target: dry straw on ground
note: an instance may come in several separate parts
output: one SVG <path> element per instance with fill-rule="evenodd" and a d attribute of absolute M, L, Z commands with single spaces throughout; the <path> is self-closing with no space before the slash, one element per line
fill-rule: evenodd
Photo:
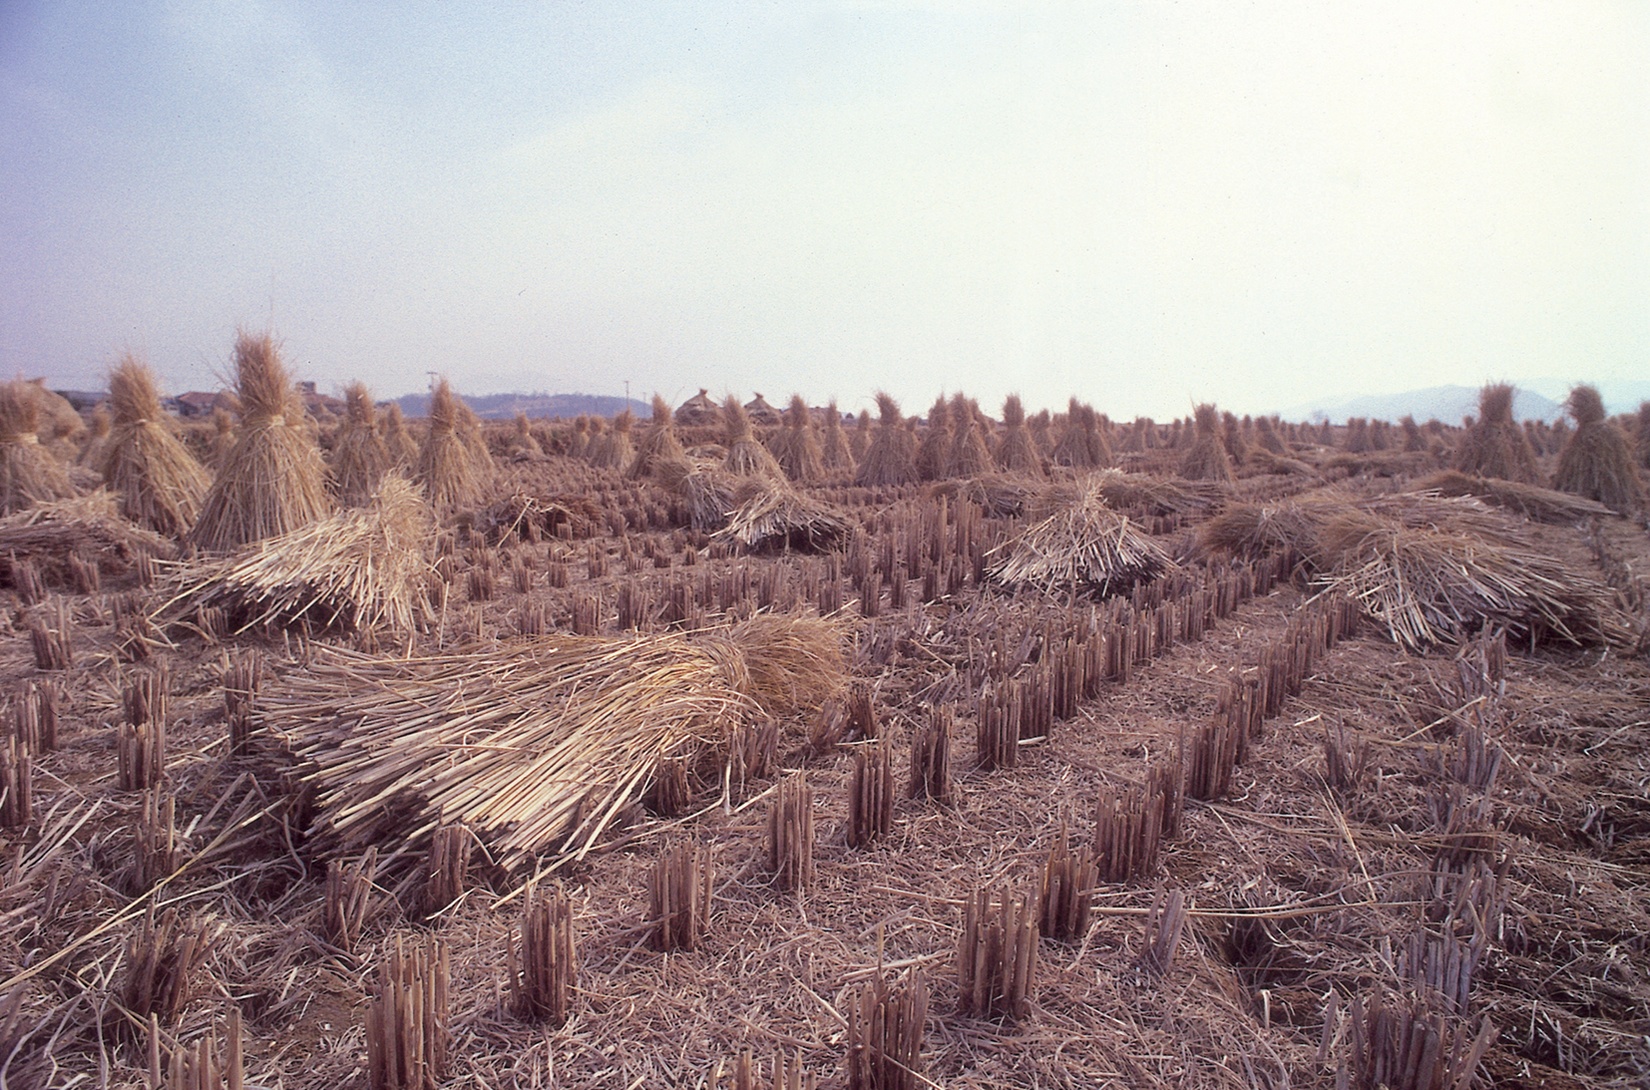
<path fill-rule="evenodd" d="M 843 513 L 821 500 L 782 484 L 775 483 L 756 490 L 727 512 L 725 525 L 712 535 L 713 539 L 733 541 L 750 551 L 789 550 L 808 552 L 828 551 L 844 544 L 854 525 Z"/>
<path fill-rule="evenodd" d="M 1106 503 L 1099 489 L 1089 485 L 1006 544 L 993 551 L 988 575 L 995 584 L 1012 588 L 1032 588 L 1048 594 L 1086 593 L 1101 596 L 1127 591 L 1137 583 L 1153 579 L 1176 566 L 1159 545 Z"/>
<path fill-rule="evenodd" d="M 75 492 L 66 468 L 41 442 L 40 431 L 44 414 L 40 386 L 31 382 L 14 380 L 0 384 L 0 515 L 21 511 L 35 503 L 71 497 Z"/>
<path fill-rule="evenodd" d="M 266 538 L 295 530 L 329 514 L 333 505 L 326 487 L 326 470 L 319 450 L 309 432 L 302 400 L 269 334 L 255 335 L 242 331 L 235 346 L 236 387 L 243 414 L 240 431 L 203 502 L 200 515 L 190 535 L 193 543 L 206 550 L 225 551 Z"/>
<path fill-rule="evenodd" d="M 109 490 L 118 498 L 121 514 L 133 522 L 170 537 L 180 537 L 194 525 L 211 478 L 177 438 L 163 410 L 152 370 L 128 353 L 109 375 L 112 426 L 97 466 Z"/>
<path fill-rule="evenodd" d="M 499 642 L 468 651 L 405 659 L 374 659 L 344 652 L 328 653 L 266 702 L 268 723 L 291 738 L 303 778 L 316 789 L 316 835 L 329 853 L 352 854 L 378 843 L 386 866 L 402 866 L 421 857 L 435 828 L 461 822 L 479 838 L 493 862 L 507 871 L 520 870 L 541 854 L 565 863 L 588 853 L 629 804 L 643 795 L 661 761 L 703 759 L 725 746 L 734 725 L 764 717 L 789 717 L 834 695 L 843 686 L 842 631 L 833 623 L 798 617 L 759 616 L 730 628 L 696 634 L 606 638 L 559 635 Z"/>

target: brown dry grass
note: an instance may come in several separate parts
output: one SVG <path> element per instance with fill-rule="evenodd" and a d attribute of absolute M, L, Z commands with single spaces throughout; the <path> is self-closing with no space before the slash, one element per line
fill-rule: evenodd
<path fill-rule="evenodd" d="M 123 517 L 171 538 L 181 537 L 194 525 L 212 478 L 174 435 L 171 422 L 163 410 L 152 370 L 128 353 L 109 375 L 112 427 L 96 465 L 107 487 L 118 499 Z"/>

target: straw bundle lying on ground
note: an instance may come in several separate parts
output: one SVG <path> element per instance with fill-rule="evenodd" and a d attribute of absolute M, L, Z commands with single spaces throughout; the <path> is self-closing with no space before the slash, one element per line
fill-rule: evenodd
<path fill-rule="evenodd" d="M 1053 483 L 1042 488 L 1029 510 L 1033 517 L 1041 518 L 1080 499 L 1083 493 L 1093 490 L 1112 509 L 1135 517 L 1198 514 L 1223 501 L 1229 490 L 1215 482 L 1195 482 L 1106 469 L 1078 475 L 1075 479 Z"/>
<path fill-rule="evenodd" d="M 536 541 L 540 538 L 586 538 L 592 535 L 593 527 L 603 524 L 603 512 L 594 499 L 584 494 L 561 493 L 549 495 L 538 495 L 516 492 L 491 504 L 477 513 L 471 523 L 473 530 L 495 544 L 511 539 Z"/>
<path fill-rule="evenodd" d="M 1563 447 L 1553 479 L 1554 488 L 1598 501 L 1619 514 L 1630 514 L 1644 506 L 1644 488 L 1637 471 L 1631 445 L 1626 436 L 1607 420 L 1601 396 L 1595 386 L 1579 385 L 1572 389 L 1566 407 L 1578 426 Z"/>
<path fill-rule="evenodd" d="M 1087 593 L 1100 596 L 1127 591 L 1137 583 L 1151 580 L 1176 566 L 1165 551 L 1127 519 L 1107 505 L 1098 487 L 1084 487 L 1075 497 L 1013 539 L 992 551 L 988 575 L 994 583 L 1011 588 L 1030 587 L 1048 594 Z"/>
<path fill-rule="evenodd" d="M 875 433 L 859 462 L 855 482 L 859 486 L 891 486 L 911 483 L 918 479 L 915 457 L 916 447 L 913 436 L 903 426 L 903 420 L 898 403 L 887 392 L 879 392 L 876 396 L 880 417 Z M 861 431 L 867 427 L 868 416 L 862 416 Z"/>
<path fill-rule="evenodd" d="M 194 525 L 211 478 L 170 429 L 150 369 L 128 353 L 108 376 L 114 423 L 97 467 L 107 487 L 117 498 L 122 515 L 133 522 L 170 537 L 180 537 Z"/>
<path fill-rule="evenodd" d="M 379 482 L 391 463 L 390 451 L 376 430 L 373 403 L 367 387 L 361 382 L 351 382 L 345 390 L 346 416 L 335 441 L 332 458 L 333 484 L 340 501 L 348 506 L 358 506 L 371 501 Z"/>
<path fill-rule="evenodd" d="M 1195 434 L 1191 445 L 1180 465 L 1180 475 L 1191 480 L 1209 480 L 1230 483 L 1234 478 L 1232 462 L 1223 441 L 1220 418 L 1214 405 L 1200 403 L 1195 410 Z"/>
<path fill-rule="evenodd" d="M 386 408 L 383 421 L 383 438 L 387 459 L 387 467 L 399 468 L 411 472 L 418 462 L 420 450 L 417 442 L 407 430 L 400 404 L 392 401 Z"/>
<path fill-rule="evenodd" d="M 236 384 L 243 414 L 239 437 L 225 458 L 207 495 L 190 537 L 203 549 L 225 551 L 268 537 L 291 532 L 329 514 L 332 506 L 326 487 L 326 471 L 319 449 L 308 432 L 303 404 L 269 334 L 258 335 L 239 333 L 235 349 Z"/>
<path fill-rule="evenodd" d="M 653 475 L 660 463 L 679 461 L 684 458 L 684 450 L 675 431 L 672 410 L 666 401 L 656 393 L 652 400 L 652 420 L 650 428 L 637 446 L 635 456 L 625 474 L 632 479 L 639 479 Z"/>
<path fill-rule="evenodd" d="M 430 400 L 427 432 L 418 460 L 417 480 L 431 505 L 439 513 L 475 506 L 483 495 L 483 476 L 473 451 L 458 433 L 461 405 L 446 378 L 437 381 Z"/>
<path fill-rule="evenodd" d="M 287 732 L 305 780 L 316 789 L 317 817 L 312 831 L 323 853 L 353 853 L 376 844 L 390 869 L 405 869 L 425 854 L 434 828 L 461 824 L 477 836 L 496 865 L 516 873 L 543 855 L 555 866 L 584 856 L 629 803 L 642 797 L 661 763 L 679 761 L 694 765 L 721 752 L 736 728 L 762 718 L 791 716 L 837 695 L 845 684 L 841 627 L 818 619 L 762 615 L 727 629 L 699 633 L 607 638 L 560 635 L 519 639 L 466 652 L 411 659 L 378 659 L 332 650 L 264 702 L 267 723 Z"/>
<path fill-rule="evenodd" d="M 725 525 L 711 536 L 715 539 L 732 541 L 753 552 L 780 550 L 811 552 L 829 551 L 844 544 L 854 525 L 843 513 L 830 505 L 782 484 L 767 484 L 739 502 L 727 513 Z"/>
<path fill-rule="evenodd" d="M 69 556 L 77 556 L 84 563 L 95 563 L 103 574 L 120 574 L 129 570 L 143 554 L 166 559 L 176 552 L 172 541 L 121 517 L 114 496 L 102 489 L 81 497 L 44 502 L 0 519 L 0 555 L 31 560 L 49 578 L 56 582 L 69 577 Z"/>
<path fill-rule="evenodd" d="M 722 467 L 725 472 L 738 476 L 759 476 L 779 480 L 785 477 L 783 470 L 770 452 L 754 436 L 747 410 L 730 394 L 723 404 L 723 423 L 726 452 Z"/>
<path fill-rule="evenodd" d="M 370 504 L 338 513 L 283 535 L 264 539 L 238 554 L 182 564 L 168 579 L 173 589 L 155 615 L 169 620 L 187 616 L 207 607 L 223 609 L 237 631 L 307 620 L 318 627 L 363 630 L 384 626 L 405 634 L 431 618 L 426 589 L 433 571 L 429 558 L 434 522 L 417 488 L 396 472 L 383 476 L 378 493 Z"/>
<path fill-rule="evenodd" d="M 931 490 L 933 495 L 973 503 L 990 517 L 1018 517 L 1024 514 L 1037 498 L 1034 486 L 1026 481 L 1022 475 L 988 474 L 982 476 L 936 483 Z"/>
<path fill-rule="evenodd" d="M 841 416 L 834 398 L 827 405 L 823 439 L 821 445 L 822 466 L 829 471 L 852 471 L 855 466 L 855 460 L 847 437 L 842 428 Z"/>
<path fill-rule="evenodd" d="M 43 411 L 40 387 L 36 383 L 13 380 L 0 384 L 0 515 L 25 509 L 34 503 L 72 497 L 76 493 L 66 468 L 40 441 Z"/>
<path fill-rule="evenodd" d="M 1462 440 L 1456 452 L 1455 468 L 1467 473 L 1533 484 L 1539 479 L 1534 454 L 1524 430 L 1517 425 L 1512 414 L 1515 388 L 1507 384 L 1489 384 L 1482 388 L 1480 395 L 1480 414 Z"/>
<path fill-rule="evenodd" d="M 1042 463 L 1026 425 L 1025 410 L 1018 394 L 1010 394 L 1005 399 L 1002 411 L 1005 433 L 996 455 L 996 464 L 1006 473 L 1039 476 L 1043 475 Z"/>
<path fill-rule="evenodd" d="M 1413 490 L 1435 492 L 1444 496 L 1472 496 L 1494 506 L 1518 513 L 1535 521 L 1550 523 L 1570 523 L 1593 517 L 1608 515 L 1611 511 L 1601 503 L 1564 492 L 1507 480 L 1477 477 L 1454 470 L 1444 470 L 1429 476 L 1416 483 Z"/>
<path fill-rule="evenodd" d="M 824 465 L 819 445 L 814 435 L 808 406 L 799 395 L 793 395 L 784 415 L 784 427 L 776 433 L 770 443 L 770 449 L 785 476 L 792 481 L 805 484 L 815 483 L 824 476 Z"/>

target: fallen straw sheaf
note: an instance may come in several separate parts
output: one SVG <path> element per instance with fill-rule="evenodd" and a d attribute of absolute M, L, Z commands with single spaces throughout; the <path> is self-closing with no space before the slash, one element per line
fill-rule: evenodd
<path fill-rule="evenodd" d="M 999 585 L 1012 588 L 1029 587 L 1048 594 L 1084 592 L 1102 596 L 1127 590 L 1139 582 L 1152 580 L 1175 566 L 1171 558 L 1156 542 L 1107 505 L 1098 488 L 1089 485 L 1072 500 L 988 555 L 1003 557 L 989 565 L 988 576 Z"/>
<path fill-rule="evenodd" d="M 382 625 L 405 634 L 432 616 L 426 590 L 433 571 L 428 558 L 434 523 L 418 489 L 394 471 L 382 478 L 377 496 L 367 507 L 349 509 L 279 537 L 265 539 L 230 557 L 211 557 L 180 565 L 171 579 L 174 590 L 154 615 L 169 619 L 187 616 L 207 607 L 223 608 L 238 631 L 307 619 L 322 628 L 372 629 Z"/>
<path fill-rule="evenodd" d="M 629 803 L 643 795 L 661 761 L 699 759 L 723 747 L 734 728 L 762 717 L 786 717 L 833 696 L 843 686 L 842 630 L 829 621 L 761 615 L 730 628 L 685 635 L 525 638 L 458 653 L 413 659 L 381 659 L 329 648 L 313 666 L 264 703 L 265 722 L 287 734 L 303 778 L 316 789 L 317 816 L 312 831 L 323 853 L 353 854 L 375 844 L 391 867 L 419 859 L 436 827 L 461 822 L 478 837 L 495 865 L 514 873 L 541 855 L 557 866 L 584 856 Z"/>
<path fill-rule="evenodd" d="M 114 496 L 102 489 L 82 497 L 46 502 L 0 519 L 0 555 L 30 558 L 53 575 L 62 575 L 66 570 L 71 554 L 95 563 L 107 574 L 125 573 L 143 554 L 166 559 L 176 552 L 171 541 L 120 516 Z"/>
<path fill-rule="evenodd" d="M 791 550 L 810 552 L 829 551 L 844 545 L 855 524 L 835 508 L 781 483 L 773 483 L 741 502 L 728 513 L 726 524 L 710 536 L 714 539 L 736 542 L 748 551 Z"/>

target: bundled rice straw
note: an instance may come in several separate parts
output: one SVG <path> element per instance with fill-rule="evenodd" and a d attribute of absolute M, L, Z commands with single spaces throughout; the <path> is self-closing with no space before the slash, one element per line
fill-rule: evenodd
<path fill-rule="evenodd" d="M 1553 479 L 1554 488 L 1598 501 L 1619 514 L 1628 515 L 1643 507 L 1645 497 L 1629 441 L 1626 436 L 1607 420 L 1600 393 L 1594 386 L 1578 385 L 1570 393 L 1566 407 L 1578 426 L 1563 447 Z"/>
<path fill-rule="evenodd" d="M 1006 473 L 1041 477 L 1044 473 L 1042 463 L 1030 434 L 1026 427 L 1025 410 L 1018 394 L 1010 394 L 1005 399 L 1002 411 L 1005 433 L 996 455 L 997 466 Z"/>
<path fill-rule="evenodd" d="M 1637 414 L 1636 444 L 1636 457 L 1638 466 L 1642 469 L 1650 469 L 1650 401 L 1645 401 L 1640 404 Z"/>
<path fill-rule="evenodd" d="M 536 436 L 532 432 L 529 419 L 524 411 L 518 411 L 515 415 L 512 433 L 506 447 L 507 453 L 516 461 L 535 461 L 544 457 L 544 451 Z"/>
<path fill-rule="evenodd" d="M 1018 517 L 1024 514 L 1035 498 L 1033 487 L 1022 476 L 1006 474 L 988 474 L 983 476 L 937 483 L 931 490 L 934 495 L 970 502 L 981 508 L 986 515 L 993 517 Z"/>
<path fill-rule="evenodd" d="M 341 502 L 349 506 L 358 506 L 371 501 L 380 480 L 392 463 L 388 448 L 376 430 L 374 407 L 369 391 L 363 383 L 353 381 L 345 389 L 346 416 L 335 441 L 332 460 L 333 479 L 335 490 Z"/>
<path fill-rule="evenodd" d="M 236 383 L 243 414 L 241 432 L 218 471 L 190 536 L 195 544 L 207 550 L 225 551 L 271 536 L 287 533 L 326 516 L 332 510 L 321 453 L 306 428 L 303 404 L 269 334 L 255 336 L 244 331 L 238 335 L 235 350 Z"/>
<path fill-rule="evenodd" d="M 587 454 L 587 460 L 596 468 L 624 472 L 636 456 L 631 435 L 634 418 L 629 409 L 623 409 L 613 418 L 610 430 L 597 442 L 593 442 Z"/>
<path fill-rule="evenodd" d="M 108 489 L 117 497 L 122 515 L 133 522 L 170 537 L 180 537 L 193 526 L 210 483 L 209 475 L 173 433 L 162 407 L 152 371 L 128 353 L 109 375 L 113 425 L 97 467 Z"/>
<path fill-rule="evenodd" d="M 428 429 L 418 461 L 417 481 L 422 487 L 432 507 L 440 513 L 474 506 L 483 496 L 483 474 L 472 449 L 458 433 L 461 404 L 444 377 L 437 381 L 430 400 Z"/>
<path fill-rule="evenodd" d="M 555 635 L 490 644 L 472 651 L 411 659 L 380 659 L 332 650 L 264 702 L 269 723 L 287 732 L 306 781 L 316 788 L 317 817 L 312 832 L 327 853 L 350 854 L 376 844 L 390 867 L 406 868 L 422 857 L 436 827 L 461 823 L 479 838 L 492 860 L 506 872 L 519 872 L 543 855 L 556 867 L 585 856 L 628 804 L 642 797 L 663 761 L 696 762 L 721 750 L 739 725 L 817 707 L 845 685 L 841 627 L 818 619 L 761 615 L 728 629 L 699 633 L 607 638 Z"/>
<path fill-rule="evenodd" d="M 308 619 L 319 627 L 365 630 L 384 626 L 405 634 L 432 617 L 425 590 L 434 570 L 428 561 L 434 521 L 417 488 L 395 471 L 382 477 L 378 493 L 368 506 L 346 510 L 283 535 L 262 540 L 234 556 L 205 559 L 183 565 L 171 578 L 175 589 L 155 615 L 174 619 L 208 607 L 224 609 L 239 631 Z"/>
<path fill-rule="evenodd" d="M 387 467 L 401 468 L 410 472 L 417 464 L 420 452 L 419 445 L 407 431 L 400 404 L 392 401 L 386 408 L 383 423 L 383 440 L 387 457 Z"/>
<path fill-rule="evenodd" d="M 1500 478 L 1528 484 L 1537 484 L 1538 476 L 1534 454 L 1525 432 L 1513 421 L 1512 410 L 1515 388 L 1507 384 L 1488 384 L 1480 392 L 1480 416 L 1468 430 L 1457 451 L 1454 468 L 1477 476 Z"/>
<path fill-rule="evenodd" d="M 46 388 L 44 378 L 35 378 L 26 382 L 35 388 L 35 396 L 41 412 L 37 430 L 41 441 L 55 458 L 66 464 L 73 462 L 79 452 L 80 441 L 86 430 L 86 423 L 80 414 L 66 398 Z"/>
<path fill-rule="evenodd" d="M 32 381 L 13 380 L 0 384 L 0 515 L 22 510 L 36 503 L 72 497 L 76 492 L 66 469 L 40 442 L 39 430 L 43 414 L 41 387 Z"/>
<path fill-rule="evenodd" d="M 639 479 L 653 475 L 663 462 L 678 462 L 685 458 L 684 450 L 675 432 L 672 409 L 660 395 L 654 394 L 652 401 L 652 424 L 637 448 L 635 456 L 626 473 L 630 479 Z"/>
<path fill-rule="evenodd" d="M 102 489 L 81 497 L 43 502 L 0 520 L 0 555 L 30 559 L 53 579 L 67 578 L 69 556 L 96 563 L 105 574 L 120 574 L 130 569 L 142 555 L 167 558 L 176 552 L 172 541 L 121 517 L 114 496 Z"/>
<path fill-rule="evenodd" d="M 1200 403 L 1195 410 L 1195 434 L 1191 445 L 1180 465 L 1180 475 L 1190 480 L 1206 480 L 1229 483 L 1234 479 L 1232 462 L 1222 440 L 1220 418 L 1214 405 Z"/>
<path fill-rule="evenodd" d="M 999 585 L 1012 588 L 1031 587 L 1049 595 L 1080 592 L 1101 596 L 1126 591 L 1139 582 L 1148 581 L 1176 567 L 1165 551 L 1124 517 L 1107 505 L 1098 487 L 1086 486 L 1067 503 L 988 555 L 999 558 L 988 567 L 988 576 Z"/>
<path fill-rule="evenodd" d="M 101 463 L 103 450 L 107 442 L 112 426 L 112 419 L 106 404 L 100 403 L 93 410 L 88 431 L 87 443 L 80 453 L 77 464 L 94 467 Z"/>
<path fill-rule="evenodd" d="M 1110 452 L 1106 449 L 1103 461 L 1095 411 L 1072 396 L 1069 400 L 1065 423 L 1059 438 L 1050 455 L 1051 464 L 1079 469 L 1101 468 L 1110 464 Z"/>
<path fill-rule="evenodd" d="M 1198 514 L 1219 503 L 1228 492 L 1224 487 L 1210 482 L 1193 482 L 1107 469 L 1080 475 L 1075 480 L 1051 484 L 1043 488 L 1032 508 L 1033 517 L 1043 517 L 1080 499 L 1084 492 L 1094 490 L 1111 509 L 1136 517 Z"/>
<path fill-rule="evenodd" d="M 814 436 L 809 409 L 800 395 L 792 395 L 784 416 L 784 427 L 775 433 L 769 444 L 770 450 L 787 478 L 798 483 L 809 484 L 818 482 L 824 475 L 824 465 L 819 445 Z"/>
<path fill-rule="evenodd" d="M 915 460 L 915 444 L 913 436 L 903 426 L 903 419 L 897 402 L 885 391 L 876 395 L 880 418 L 876 432 L 859 462 L 854 483 L 861 486 L 894 486 L 915 482 L 918 478 Z M 861 417 L 861 432 L 869 427 L 869 419 L 867 415 Z"/>
<path fill-rule="evenodd" d="M 1610 510 L 1601 503 L 1564 492 L 1506 480 L 1477 477 L 1454 470 L 1444 470 L 1420 480 L 1414 487 L 1415 491 L 1434 492 L 1443 496 L 1472 496 L 1490 504 L 1519 514 L 1536 521 L 1550 523 L 1570 523 L 1609 514 Z"/>
<path fill-rule="evenodd" d="M 972 477 L 995 470 L 995 463 L 981 430 L 980 417 L 977 404 L 960 393 L 953 398 L 950 415 L 951 427 L 951 442 L 947 466 L 949 475 Z"/>
<path fill-rule="evenodd" d="M 953 475 L 950 468 L 951 438 L 949 427 L 949 408 L 947 400 L 942 393 L 928 412 L 926 427 L 915 452 L 915 467 L 919 480 L 930 481 L 943 480 Z"/>
<path fill-rule="evenodd" d="M 856 468 L 863 460 L 871 445 L 871 418 L 869 410 L 862 409 L 856 419 L 854 432 L 850 440 L 850 449 Z"/>
<path fill-rule="evenodd" d="M 822 466 L 828 471 L 853 471 L 855 464 L 855 460 L 848 440 L 842 428 L 841 416 L 836 401 L 832 399 L 827 406 L 823 440 L 821 447 Z"/>
<path fill-rule="evenodd" d="M 753 435 L 750 418 L 746 409 L 730 394 L 724 401 L 722 415 L 726 453 L 721 467 L 725 472 L 738 476 L 756 476 L 779 480 L 785 479 L 784 471 L 770 452 Z"/>
<path fill-rule="evenodd" d="M 726 524 L 711 537 L 736 542 L 749 551 L 790 550 L 809 552 L 827 551 L 840 547 L 851 533 L 854 524 L 837 509 L 784 485 L 769 484 L 743 500 L 726 515 Z"/>

